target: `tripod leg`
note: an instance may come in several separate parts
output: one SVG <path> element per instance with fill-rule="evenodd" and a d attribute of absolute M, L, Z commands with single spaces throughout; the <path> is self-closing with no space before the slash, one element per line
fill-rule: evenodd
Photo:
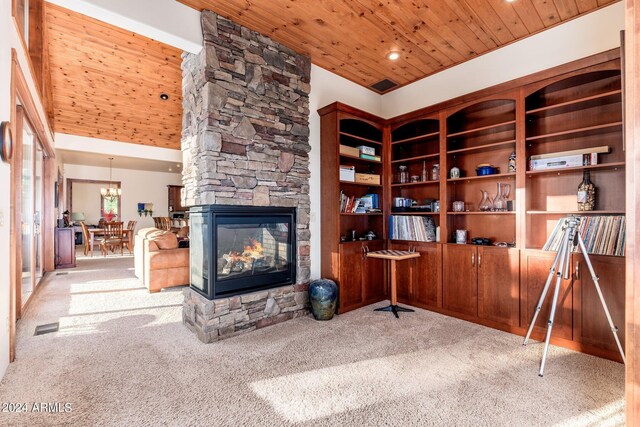
<path fill-rule="evenodd" d="M 556 283 L 551 308 L 547 331 L 545 341 L 541 363 L 540 367 L 539 376 L 542 377 L 544 373 L 544 369 L 552 331 L 561 284 L 562 280 L 563 268 L 568 260 L 567 259 L 570 254 L 568 252 L 567 256 L 563 256 L 560 262 L 560 266 L 558 269 Z M 568 246 L 568 240 L 565 240 L 565 243 L 562 249 L 563 254 L 569 251 Z"/>
<path fill-rule="evenodd" d="M 563 270 L 557 268 L 561 258 L 563 257 L 563 253 L 564 243 L 565 239 L 568 238 L 567 232 L 565 229 L 565 236 L 562 237 L 563 244 L 558 251 L 554 260 L 547 279 L 538 302 L 532 319 L 528 330 L 524 340 L 523 345 L 527 345 L 529 339 L 535 325 L 538 316 L 540 312 L 553 278 L 557 270 L 559 273 Z"/>
<path fill-rule="evenodd" d="M 618 329 L 613 322 L 608 307 L 606 303 L 599 284 L 599 279 L 596 274 L 593 267 L 585 246 L 583 240 L 578 236 L 578 244 L 587 264 L 589 270 L 597 292 L 606 316 L 609 326 L 612 332 L 623 361 L 623 363 L 626 363 L 625 355 L 620 341 L 618 335 Z"/>

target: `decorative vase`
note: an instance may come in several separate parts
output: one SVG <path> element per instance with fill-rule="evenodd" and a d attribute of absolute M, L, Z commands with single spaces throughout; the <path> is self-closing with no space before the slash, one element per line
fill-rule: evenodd
<path fill-rule="evenodd" d="M 510 192 L 511 185 L 504 183 L 497 183 L 497 193 L 493 201 L 493 210 L 498 212 L 507 211 L 507 199 Z"/>
<path fill-rule="evenodd" d="M 316 320 L 330 320 L 334 316 L 336 309 L 338 293 L 338 287 L 334 281 L 327 279 L 318 279 L 311 282 L 309 286 L 309 297 L 311 305 L 311 310 L 313 315 Z"/>
<path fill-rule="evenodd" d="M 450 173 L 450 178 L 452 179 L 456 179 L 460 178 L 460 169 L 457 167 L 455 166 L 451 168 Z"/>
<path fill-rule="evenodd" d="M 590 173 L 588 170 L 583 172 L 583 180 L 578 188 L 578 211 L 590 211 L 594 210 L 595 206 L 596 196 L 596 189 L 594 185 L 590 180 Z"/>
<path fill-rule="evenodd" d="M 493 204 L 488 192 L 484 190 L 480 190 L 482 195 L 482 198 L 478 206 L 479 210 L 480 211 L 484 212 L 489 211 L 493 208 Z"/>

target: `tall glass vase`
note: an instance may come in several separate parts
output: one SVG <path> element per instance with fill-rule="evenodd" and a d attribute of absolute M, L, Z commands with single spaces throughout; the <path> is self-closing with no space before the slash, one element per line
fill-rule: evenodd
<path fill-rule="evenodd" d="M 484 212 L 489 211 L 491 211 L 493 204 L 488 192 L 484 190 L 480 190 L 482 195 L 482 198 L 480 202 L 478 207 L 480 211 Z"/>
<path fill-rule="evenodd" d="M 504 183 L 497 183 L 497 193 L 493 201 L 492 210 L 498 212 L 507 211 L 507 199 L 510 192 L 511 185 Z"/>

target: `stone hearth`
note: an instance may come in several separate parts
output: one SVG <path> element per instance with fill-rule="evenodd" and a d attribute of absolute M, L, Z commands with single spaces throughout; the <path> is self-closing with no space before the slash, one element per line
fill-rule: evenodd
<path fill-rule="evenodd" d="M 209 300 L 189 288 L 184 290 L 183 315 L 183 322 L 202 342 L 209 343 L 250 331 L 282 322 L 297 317 L 308 315 L 308 284 L 287 286 L 248 294 L 213 300 Z"/>
<path fill-rule="evenodd" d="M 310 59 L 268 38 L 205 9 L 201 17 L 205 48 L 198 54 L 183 53 L 183 129 L 182 134 L 184 201 L 185 206 L 208 205 L 230 205 L 295 207 L 297 212 L 296 235 L 296 284 L 289 287 L 213 301 L 208 301 L 190 289 L 186 290 L 183 320 L 203 341 L 208 342 L 307 313 L 306 285 L 310 277 L 309 184 L 309 125 Z"/>

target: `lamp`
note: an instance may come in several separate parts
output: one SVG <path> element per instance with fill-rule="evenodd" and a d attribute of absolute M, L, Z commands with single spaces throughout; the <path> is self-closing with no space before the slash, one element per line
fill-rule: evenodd
<path fill-rule="evenodd" d="M 73 212 L 71 215 L 71 221 L 75 223 L 85 221 L 85 216 L 83 212 Z"/>
<path fill-rule="evenodd" d="M 111 201 L 121 196 L 121 189 L 116 187 L 111 187 L 112 181 L 112 165 L 113 157 L 109 158 L 110 166 L 109 165 L 110 170 L 109 187 L 107 188 L 101 188 L 100 192 L 103 197 Z"/>

